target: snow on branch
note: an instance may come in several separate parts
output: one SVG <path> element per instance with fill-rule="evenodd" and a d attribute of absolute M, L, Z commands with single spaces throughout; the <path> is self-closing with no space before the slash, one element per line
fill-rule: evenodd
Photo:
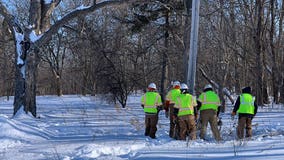
<path fill-rule="evenodd" d="M 52 0 L 44 0 L 45 5 L 46 4 L 48 4 L 52 3 Z"/>
<path fill-rule="evenodd" d="M 23 30 L 19 24 L 14 16 L 10 13 L 9 12 L 2 2 L 0 2 L 0 13 L 4 18 L 4 22 L 5 20 L 8 24 L 11 31 L 15 31 L 14 30 L 19 33 L 22 33 L 23 35 Z"/>
<path fill-rule="evenodd" d="M 2 2 L 0 2 L 0 13 L 4 18 L 4 22 L 5 20 L 8 24 L 9 28 L 13 33 L 14 39 L 16 44 L 17 60 L 16 64 L 21 68 L 21 73 L 22 71 L 23 78 L 25 78 L 25 68 L 23 67 L 25 62 L 24 63 L 25 57 L 25 53 L 23 53 L 22 47 L 23 47 L 27 46 L 23 44 L 25 38 L 24 37 L 24 31 L 20 25 L 17 21 L 17 19 L 11 14 L 9 12 L 5 6 L 4 6 Z"/>

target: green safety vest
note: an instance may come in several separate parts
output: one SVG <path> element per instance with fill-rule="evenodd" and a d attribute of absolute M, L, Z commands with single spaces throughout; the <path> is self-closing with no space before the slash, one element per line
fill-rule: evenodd
<path fill-rule="evenodd" d="M 237 112 L 240 113 L 250 114 L 254 114 L 254 98 L 251 94 L 245 93 L 244 93 L 240 95 L 240 104 L 239 108 Z"/>
<path fill-rule="evenodd" d="M 192 95 L 188 94 L 179 94 L 181 95 L 177 97 L 177 100 L 176 107 L 174 107 L 179 109 L 178 116 L 191 115 L 195 114 L 194 113 L 194 108 L 193 108 L 196 103 L 194 103 L 194 99 Z"/>
<path fill-rule="evenodd" d="M 218 106 L 222 105 L 220 104 L 220 100 L 218 96 L 215 92 L 211 91 L 206 91 L 208 92 L 203 92 L 199 97 L 198 99 L 202 104 L 200 108 L 200 110 L 203 110 L 212 109 L 216 111 L 218 110 Z"/>
<path fill-rule="evenodd" d="M 171 90 L 170 90 L 168 94 L 166 96 L 166 100 L 170 101 L 170 103 L 176 103 L 176 100 L 178 96 L 179 96 L 181 92 L 180 89 L 173 89 Z"/>
<path fill-rule="evenodd" d="M 144 106 L 144 112 L 147 113 L 157 113 L 157 106 L 158 106 L 162 105 L 161 96 L 156 92 L 146 92 L 141 98 L 141 104 L 145 105 Z"/>

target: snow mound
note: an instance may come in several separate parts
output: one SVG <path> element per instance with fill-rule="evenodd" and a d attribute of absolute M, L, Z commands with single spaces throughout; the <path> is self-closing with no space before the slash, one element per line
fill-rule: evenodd
<path fill-rule="evenodd" d="M 36 126 L 31 125 L 34 124 L 38 124 L 38 122 L 35 122 L 37 118 L 34 118 L 30 115 L 24 113 L 24 114 L 20 111 L 22 113 L 17 114 L 12 119 L 5 115 L 0 114 L 0 137 L 3 137 L 2 141 L 3 140 L 10 140 L 15 141 L 15 143 L 25 142 L 26 143 L 31 142 L 36 140 L 40 140 L 47 139 L 48 137 L 46 133 L 43 132 L 47 132 L 42 130 Z"/>
<path fill-rule="evenodd" d="M 109 157 L 117 157 L 125 155 L 129 155 L 130 153 L 134 154 L 136 153 L 135 151 L 140 149 L 143 148 L 144 148 L 144 146 L 138 145 L 122 144 L 110 146 L 109 145 L 105 145 L 89 144 L 91 145 L 87 145 L 77 148 L 77 156 L 80 157 L 90 158 Z"/>

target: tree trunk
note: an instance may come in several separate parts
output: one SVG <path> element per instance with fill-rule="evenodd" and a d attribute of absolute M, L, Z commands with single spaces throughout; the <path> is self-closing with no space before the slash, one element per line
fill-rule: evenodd
<path fill-rule="evenodd" d="M 282 84 L 280 90 L 280 102 L 284 104 L 284 77 L 282 80 Z"/>
<path fill-rule="evenodd" d="M 24 41 L 23 35 L 22 38 L 17 41 L 15 41 L 15 50 L 16 48 L 15 55 L 15 69 L 16 67 L 15 76 L 15 87 L 14 106 L 14 114 L 13 112 L 14 116 L 20 108 L 26 106 L 26 94 L 25 90 L 26 86 L 26 75 L 25 71 L 26 61 L 27 52 L 29 48 L 30 47 L 29 42 Z M 14 33 L 14 35 L 15 35 L 20 33 Z M 24 110 L 27 112 L 27 111 L 25 108 Z"/>
<path fill-rule="evenodd" d="M 61 78 L 62 77 L 58 76 L 56 78 L 56 90 L 57 96 L 62 96 L 63 95 L 62 91 L 61 82 Z"/>
<path fill-rule="evenodd" d="M 283 43 L 282 39 L 283 29 L 283 25 L 284 9 L 284 0 L 282 0 L 282 5 L 280 14 L 279 23 L 278 22 L 279 26 L 279 33 L 277 47 L 278 48 L 280 49 L 278 51 L 280 55 L 279 60 L 280 59 L 279 63 L 283 65 L 280 66 L 280 70 L 282 71 L 279 75 L 279 82 L 280 98 L 279 102 L 282 103 L 284 103 L 284 77 L 283 79 L 284 75 L 283 71 L 284 69 L 284 55 L 282 50 L 282 55 L 281 52 L 280 48 L 282 44 L 282 48 L 283 50 Z"/>
<path fill-rule="evenodd" d="M 37 80 L 36 82 L 39 59 L 39 50 L 34 46 L 30 49 L 31 45 L 31 41 L 29 35 L 32 31 L 26 27 L 25 30 L 21 30 L 22 38 L 20 42 L 16 35 L 20 33 L 15 33 L 16 49 L 16 58 L 15 62 L 16 66 L 16 71 L 15 82 L 16 86 L 15 90 L 14 107 L 14 116 L 18 110 L 23 106 L 26 113 L 31 112 L 34 117 L 36 117 L 36 88 Z M 35 31 L 37 35 L 47 30 L 47 26 L 49 27 L 50 19 L 51 12 L 47 11 L 54 9 L 55 5 L 59 3 L 55 2 L 50 4 L 46 4 L 39 1 L 31 0 L 30 4 L 30 10 L 29 23 Z"/>
<path fill-rule="evenodd" d="M 37 110 L 36 103 L 36 93 L 37 75 L 39 59 L 39 55 L 38 50 L 31 50 L 28 54 L 27 58 L 26 71 L 26 86 L 25 90 L 26 94 L 26 102 L 25 109 L 23 109 L 27 112 L 31 112 L 34 117 L 36 117 L 36 108 Z"/>
<path fill-rule="evenodd" d="M 22 66 L 16 65 L 15 78 L 15 88 L 14 105 L 13 103 L 14 109 L 14 114 L 13 112 L 14 116 L 20 108 L 25 106 L 26 103 L 25 98 L 25 79 L 23 77 L 22 70 L 21 72 Z"/>
<path fill-rule="evenodd" d="M 61 81 L 61 74 L 58 72 L 60 72 L 58 68 L 56 72 L 56 69 L 52 69 L 53 75 L 55 80 L 55 84 L 56 92 L 57 96 L 62 96 L 62 92 Z"/>
<path fill-rule="evenodd" d="M 236 44 L 237 40 L 236 27 L 236 22 L 235 9 L 233 0 L 230 0 L 230 12 L 229 12 L 232 29 L 232 42 L 234 43 L 233 45 L 235 49 L 234 52 L 234 60 L 237 60 L 233 63 L 234 65 L 234 81 L 235 91 L 238 95 L 240 92 L 241 87 L 240 84 L 240 70 L 238 66 L 239 65 L 238 61 L 239 61 L 238 49 L 237 51 L 238 46 Z"/>
<path fill-rule="evenodd" d="M 269 36 L 270 34 L 270 44 L 272 56 L 272 81 L 273 99 L 274 97 L 273 101 L 277 104 L 279 103 L 279 99 L 278 95 L 279 91 L 279 79 L 280 73 L 277 64 L 277 53 L 275 47 L 274 41 L 275 27 L 275 17 L 274 4 L 274 0 L 271 0 L 270 3 L 271 24 L 270 29 Z"/>
<path fill-rule="evenodd" d="M 83 97 L 84 96 L 86 96 L 88 92 L 87 87 L 88 89 L 88 73 L 86 72 L 88 72 L 86 68 L 87 67 L 84 67 L 83 76 L 83 83 L 81 87 Z M 86 66 L 86 63 L 85 64 Z"/>
<path fill-rule="evenodd" d="M 263 5 L 262 0 L 256 0 L 256 14 L 257 22 L 256 31 L 255 42 L 256 60 L 257 82 L 255 87 L 256 91 L 256 96 L 257 104 L 259 105 L 263 105 L 263 71 L 262 56 L 263 52 L 262 43 L 262 32 L 263 26 L 262 28 L 263 14 Z"/>
<path fill-rule="evenodd" d="M 169 11 L 167 10 L 165 14 L 166 14 L 165 17 L 166 20 L 165 25 L 165 42 L 164 40 L 165 50 L 163 52 L 162 57 L 163 55 L 162 60 L 162 68 L 161 85 L 161 92 L 160 90 L 161 94 L 162 102 L 164 102 L 166 93 L 165 89 L 167 85 L 168 71 L 168 52 L 167 54 L 168 48 L 168 44 L 169 30 L 168 32 L 169 28 Z"/>

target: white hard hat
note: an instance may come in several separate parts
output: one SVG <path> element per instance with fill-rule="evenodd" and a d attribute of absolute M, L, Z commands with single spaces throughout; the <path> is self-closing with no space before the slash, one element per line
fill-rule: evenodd
<path fill-rule="evenodd" d="M 183 83 L 182 82 L 180 90 L 181 89 L 188 89 L 188 88 L 187 84 Z"/>
<path fill-rule="evenodd" d="M 154 83 L 150 83 L 148 86 L 148 88 L 155 89 L 156 91 L 157 87 L 156 89 L 156 84 Z"/>
<path fill-rule="evenodd" d="M 212 85 L 210 84 L 206 84 L 208 85 L 205 85 L 204 89 L 209 89 L 209 88 L 213 89 Z"/>
<path fill-rule="evenodd" d="M 174 81 L 173 84 L 174 88 L 176 86 L 180 86 L 180 82 L 178 81 Z"/>

